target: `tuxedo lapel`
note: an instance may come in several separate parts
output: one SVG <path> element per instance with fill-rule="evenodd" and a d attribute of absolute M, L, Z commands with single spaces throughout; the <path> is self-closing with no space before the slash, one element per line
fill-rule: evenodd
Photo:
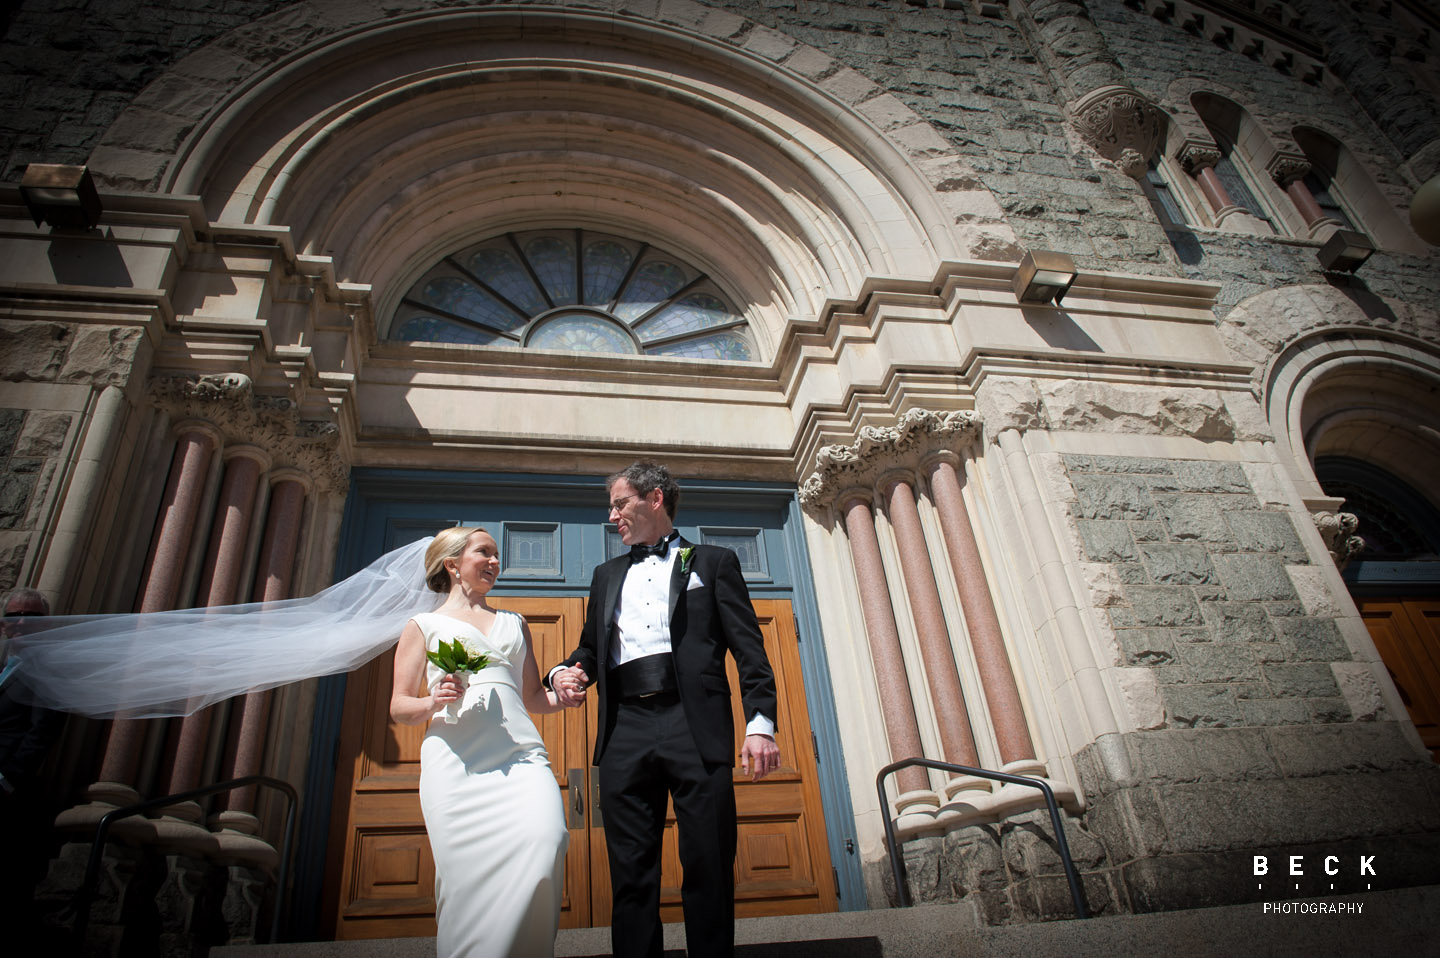
<path fill-rule="evenodd" d="M 603 669 L 607 667 L 610 661 L 609 645 L 617 602 L 630 565 L 628 557 L 621 557 L 621 560 L 612 560 L 605 580 L 601 616 L 597 622 L 598 656 L 597 668 Z"/>

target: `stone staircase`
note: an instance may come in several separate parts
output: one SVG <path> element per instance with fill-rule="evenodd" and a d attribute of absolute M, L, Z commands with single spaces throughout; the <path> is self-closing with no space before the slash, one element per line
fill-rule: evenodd
<path fill-rule="evenodd" d="M 1233 956 L 1253 958 L 1440 955 L 1440 884 L 1421 887 L 1294 902 L 1359 908 L 1356 912 L 1332 914 L 1266 912 L 1260 903 L 1141 915 L 1125 915 L 996 927 L 982 926 L 967 903 L 832 914 L 738 920 L 736 958 L 999 958 L 1054 955 L 1159 956 L 1174 958 Z M 211 958 L 435 958 L 434 938 L 218 947 L 210 951 Z M 555 947 L 558 958 L 609 955 L 608 928 L 561 930 Z M 682 926 L 666 925 L 666 958 L 680 958 L 685 951 Z"/>

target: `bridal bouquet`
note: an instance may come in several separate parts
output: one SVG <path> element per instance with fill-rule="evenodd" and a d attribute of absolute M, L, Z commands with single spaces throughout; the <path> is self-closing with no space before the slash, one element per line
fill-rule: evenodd
<path fill-rule="evenodd" d="M 426 652 L 427 660 L 446 674 L 472 674 L 487 667 L 490 663 L 488 654 L 474 654 L 465 645 L 462 639 L 457 636 L 450 642 L 438 641 L 436 650 Z M 441 713 L 442 720 L 447 724 L 455 724 L 458 720 L 459 710 L 464 701 L 463 695 L 461 699 L 447 704 Z"/>

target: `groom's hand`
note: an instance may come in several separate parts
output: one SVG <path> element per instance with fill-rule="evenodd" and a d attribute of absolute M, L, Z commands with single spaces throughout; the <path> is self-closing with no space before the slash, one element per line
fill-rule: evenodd
<path fill-rule="evenodd" d="M 780 752 L 773 738 L 759 734 L 749 734 L 745 739 L 740 755 L 742 771 L 750 776 L 752 782 L 759 780 L 778 768 L 780 763 Z"/>
<path fill-rule="evenodd" d="M 586 688 L 588 677 L 584 670 L 578 666 L 571 667 L 554 672 L 551 677 L 551 684 L 560 705 L 567 708 L 583 705 L 586 698 Z"/>

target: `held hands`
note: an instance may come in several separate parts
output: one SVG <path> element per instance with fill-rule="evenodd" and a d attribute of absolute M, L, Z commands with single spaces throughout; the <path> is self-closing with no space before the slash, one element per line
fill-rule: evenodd
<path fill-rule="evenodd" d="M 558 703 L 564 707 L 575 707 L 583 705 L 586 699 L 586 687 L 588 683 L 588 676 L 582 668 L 577 665 L 555 671 L 551 676 L 551 685 Z"/>
<path fill-rule="evenodd" d="M 750 776 L 751 781 L 758 781 L 780 766 L 780 752 L 773 738 L 759 734 L 751 734 L 746 737 L 740 753 L 740 760 L 742 771 Z"/>

